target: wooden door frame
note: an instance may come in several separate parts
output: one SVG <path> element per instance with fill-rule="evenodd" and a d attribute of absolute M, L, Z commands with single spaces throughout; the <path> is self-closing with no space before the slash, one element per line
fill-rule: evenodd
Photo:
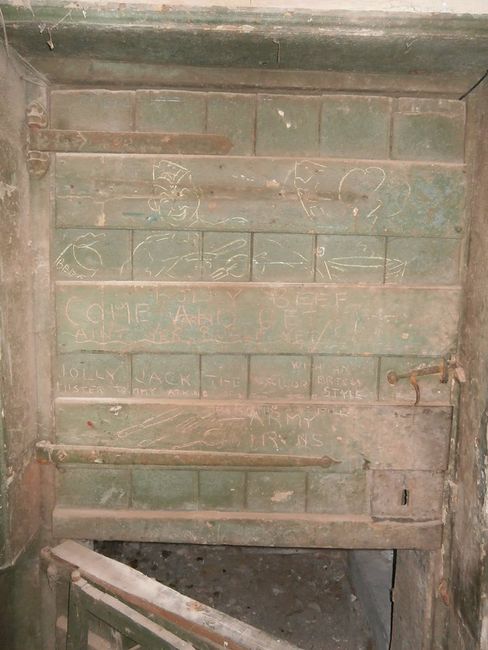
<path fill-rule="evenodd" d="M 484 629 L 481 617 L 488 599 L 485 587 L 476 580 L 476 572 L 486 582 L 488 570 L 482 559 L 483 543 L 473 549 L 473 572 L 468 582 L 464 582 L 457 569 L 463 549 L 462 534 L 466 523 L 473 522 L 486 531 L 487 524 L 483 509 L 486 497 L 482 482 L 476 491 L 467 476 L 483 476 L 482 456 L 486 385 L 485 371 L 476 359 L 487 348 L 480 348 L 481 337 L 473 337 L 466 319 L 461 329 L 463 361 L 472 387 L 477 381 L 482 388 L 476 395 L 467 388 L 461 397 L 459 437 L 453 440 L 453 447 L 459 455 L 466 454 L 466 458 L 459 466 L 453 462 L 448 480 L 449 488 L 442 550 L 438 552 L 399 551 L 397 565 L 418 578 L 419 591 L 417 601 L 429 604 L 426 610 L 432 612 L 425 624 L 425 648 L 454 648 L 457 641 L 448 642 L 448 637 L 461 639 L 466 649 L 473 647 L 474 637 Z M 53 298 L 49 264 L 50 254 L 50 236 L 53 220 L 51 194 L 53 165 L 44 176 L 31 178 L 31 213 L 37 216 L 33 221 L 37 270 L 34 281 L 33 298 L 37 326 L 39 438 L 52 439 L 52 418 Z M 374 94 L 393 92 L 399 87 L 413 93 L 460 97 L 478 80 L 480 70 L 474 70 L 468 74 L 403 76 L 309 71 L 300 75 L 302 84 L 312 92 L 332 91 L 363 92 Z M 201 68 L 180 67 L 175 74 L 146 62 L 138 68 L 145 85 L 159 86 L 172 83 L 179 87 L 195 88 L 206 76 L 211 87 L 258 88 L 273 92 L 299 88 L 292 71 L 223 71 L 210 68 L 203 74 Z M 121 61 L 114 66 L 115 74 L 101 57 L 94 62 L 83 61 L 76 65 L 69 59 L 53 60 L 45 56 L 36 58 L 35 62 L 57 85 L 133 85 L 137 78 L 136 69 Z M 481 86 L 468 97 L 468 127 L 467 156 L 471 187 L 476 189 L 488 186 L 487 153 L 482 136 L 486 131 L 487 86 Z M 479 309 L 484 282 L 477 267 L 488 253 L 488 242 L 482 229 L 487 192 L 477 191 L 471 204 L 473 256 L 469 261 L 465 282 L 465 313 L 473 315 Z M 45 541 L 52 537 L 51 527 L 53 468 L 47 465 L 42 472 Z M 463 599 L 477 606 L 468 624 L 464 625 Z M 412 611 L 406 625 L 417 625 L 416 611 Z M 31 98 L 46 102 L 45 96 L 40 91 Z M 401 603 L 400 588 L 397 584 L 397 613 Z"/>

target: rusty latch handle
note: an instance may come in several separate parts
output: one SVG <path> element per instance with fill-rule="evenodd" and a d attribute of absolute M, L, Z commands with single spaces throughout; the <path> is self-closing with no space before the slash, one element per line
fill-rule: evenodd
<path fill-rule="evenodd" d="M 416 378 L 423 376 L 439 374 L 441 383 L 447 383 L 449 379 L 449 370 L 454 370 L 454 377 L 461 383 L 465 383 L 465 378 L 463 369 L 454 359 L 450 360 L 442 358 L 438 364 L 433 366 L 429 366 L 413 369 L 405 373 L 397 373 L 391 369 L 387 374 L 387 381 L 392 385 L 396 385 L 400 379 L 408 379 L 415 392 L 416 397 L 414 405 L 417 406 L 420 401 L 420 388 Z"/>

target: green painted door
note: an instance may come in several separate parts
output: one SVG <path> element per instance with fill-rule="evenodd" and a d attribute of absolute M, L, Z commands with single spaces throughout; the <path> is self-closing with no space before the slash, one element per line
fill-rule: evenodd
<path fill-rule="evenodd" d="M 464 103 L 451 100 L 328 95 L 315 96 L 156 91 L 51 91 L 51 128 L 108 132 L 161 132 L 223 135 L 233 142 L 228 155 L 160 155 L 140 153 L 56 153 L 54 255 L 57 336 L 56 421 L 58 447 L 45 451 L 59 465 L 54 530 L 61 537 L 291 546 L 434 548 L 440 546 L 442 498 L 451 427 L 451 384 L 440 384 L 438 376 L 422 378 L 420 405 L 406 380 L 391 387 L 385 374 L 434 364 L 456 351 L 464 217 Z"/>

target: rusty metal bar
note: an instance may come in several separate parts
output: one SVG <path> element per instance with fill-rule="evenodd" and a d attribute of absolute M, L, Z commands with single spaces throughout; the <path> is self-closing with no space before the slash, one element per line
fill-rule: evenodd
<path fill-rule="evenodd" d="M 123 465 L 197 466 L 248 467 L 319 467 L 326 468 L 341 462 L 328 456 L 312 457 L 293 455 L 281 455 L 250 453 L 215 452 L 197 451 L 182 451 L 151 449 L 142 449 L 69 445 L 55 444 L 43 441 L 36 444 L 38 462 L 43 463 L 66 464 L 73 463 Z"/>
<path fill-rule="evenodd" d="M 225 136 L 214 134 L 184 133 L 132 132 L 112 132 L 48 129 L 32 127 L 29 130 L 30 137 L 29 148 L 36 151 L 45 152 L 76 153 L 115 153 L 142 154 L 223 155 L 229 152 L 233 143 Z"/>

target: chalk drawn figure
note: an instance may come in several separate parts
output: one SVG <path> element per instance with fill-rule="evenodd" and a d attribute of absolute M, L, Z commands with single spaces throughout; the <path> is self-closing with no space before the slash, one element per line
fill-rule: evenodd
<path fill-rule="evenodd" d="M 229 281 L 241 279 L 246 279 L 249 274 L 249 238 L 246 236 L 235 238 L 232 236 L 231 240 L 219 246 L 209 247 L 205 246 L 203 259 L 205 275 L 215 281 Z M 207 235 L 205 242 L 210 238 Z M 222 234 L 219 238 L 223 238 Z"/>
<path fill-rule="evenodd" d="M 148 204 L 152 213 L 148 218 L 148 222 L 162 221 L 170 227 L 190 227 L 198 221 L 200 202 L 200 194 L 197 188 L 193 185 L 191 172 L 183 166 L 173 162 L 163 160 L 153 166 L 152 170 L 153 182 L 153 189 L 157 197 L 149 199 Z"/>
<path fill-rule="evenodd" d="M 386 283 L 400 282 L 404 277 L 408 262 L 396 259 L 392 259 L 386 258 L 385 263 L 386 263 L 385 280 Z"/>
<path fill-rule="evenodd" d="M 157 415 L 151 416 L 141 421 L 123 428 L 114 433 L 114 437 L 119 440 L 124 440 L 132 446 L 143 448 L 166 448 L 175 450 L 184 449 L 222 450 L 229 446 L 237 448 L 241 447 L 244 441 L 239 437 L 238 431 L 234 431 L 228 426 L 230 421 L 246 420 L 243 416 L 230 418 L 222 417 L 215 417 L 215 413 L 210 412 L 199 415 L 194 414 L 184 409 L 176 407 Z"/>
<path fill-rule="evenodd" d="M 298 235 L 278 234 L 269 236 L 260 234 L 254 237 L 253 276 L 255 280 L 298 281 L 309 281 L 313 279 L 313 270 L 312 253 L 313 247 L 312 238 L 308 235 Z"/>
<path fill-rule="evenodd" d="M 72 279 L 85 280 L 89 280 L 96 276 L 97 272 L 104 267 L 102 256 L 99 249 L 105 237 L 105 233 L 96 234 L 89 232 L 78 237 L 67 245 L 61 252 L 56 259 L 55 266 L 58 271 Z"/>
<path fill-rule="evenodd" d="M 134 247 L 133 258 L 134 271 L 137 277 L 150 278 L 156 280 L 167 280 L 171 281 L 186 280 L 200 280 L 201 258 L 200 233 L 184 232 L 160 232 L 148 235 Z"/>
<path fill-rule="evenodd" d="M 321 448 L 325 451 L 324 432 L 332 414 L 325 414 L 320 407 L 295 408 L 279 410 L 272 406 L 263 404 L 244 406 L 218 406 L 211 408 L 194 408 L 189 405 L 164 407 L 160 410 L 146 411 L 146 416 L 140 411 L 123 420 L 112 418 L 110 423 L 112 439 L 122 446 L 135 448 L 234 452 L 291 453 L 295 451 L 304 457 Z"/>
<path fill-rule="evenodd" d="M 334 256 L 328 257 L 324 246 L 318 248 L 317 253 L 318 257 L 321 257 L 321 263 L 317 265 L 317 272 L 323 278 L 332 281 L 347 280 L 347 275 L 359 270 L 366 275 L 370 273 L 376 274 L 378 270 L 385 269 L 385 282 L 393 282 L 399 280 L 404 276 L 407 264 L 407 262 L 399 259 L 392 259 L 381 256 L 363 256 L 359 255 L 351 256 Z"/>
<path fill-rule="evenodd" d="M 329 166 L 311 161 L 300 161 L 295 163 L 293 183 L 302 208 L 311 221 L 329 219 L 332 225 L 340 218 L 348 219 L 354 227 L 360 222 L 362 228 L 373 230 L 379 218 L 391 218 L 401 212 L 410 194 L 410 185 L 405 181 L 392 183 L 383 168 L 377 166 L 355 167 L 347 170 Z M 388 194 L 388 209 L 384 203 L 384 193 Z M 391 194 L 394 190 L 393 200 Z"/>

